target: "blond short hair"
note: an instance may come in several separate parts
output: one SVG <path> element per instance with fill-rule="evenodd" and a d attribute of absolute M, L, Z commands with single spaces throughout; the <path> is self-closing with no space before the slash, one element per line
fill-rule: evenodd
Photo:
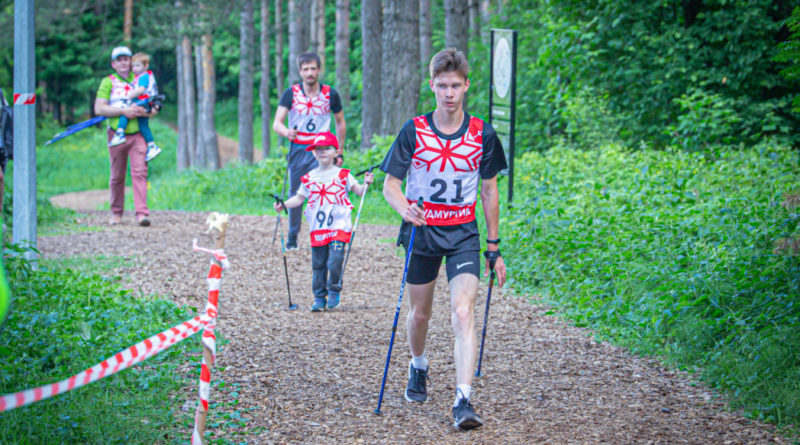
<path fill-rule="evenodd" d="M 139 62 L 143 64 L 144 65 L 148 65 L 149 67 L 150 59 L 150 55 L 145 53 L 140 52 L 135 54 L 132 57 L 132 62 Z"/>

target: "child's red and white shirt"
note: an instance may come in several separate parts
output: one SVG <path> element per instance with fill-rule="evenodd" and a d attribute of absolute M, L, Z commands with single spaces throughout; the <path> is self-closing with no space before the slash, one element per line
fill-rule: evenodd
<path fill-rule="evenodd" d="M 308 200 L 304 213 L 310 227 L 311 246 L 314 247 L 327 245 L 332 241 L 350 242 L 352 228 L 351 215 L 353 206 L 349 199 L 348 194 L 353 185 L 357 183 L 356 179 L 351 175 L 349 170 L 333 166 L 326 170 L 322 171 L 317 167 L 301 178 L 301 185 L 297 193 Z"/>

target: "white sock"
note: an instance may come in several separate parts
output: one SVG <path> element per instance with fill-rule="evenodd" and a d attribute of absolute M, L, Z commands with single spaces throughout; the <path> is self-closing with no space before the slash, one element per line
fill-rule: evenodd
<path fill-rule="evenodd" d="M 424 353 L 420 356 L 412 356 L 412 358 L 411 363 L 414 368 L 417 369 L 427 370 L 428 366 L 428 361 L 424 354 Z"/>
<path fill-rule="evenodd" d="M 469 400 L 471 393 L 471 389 L 472 389 L 471 385 L 459 384 L 457 387 L 456 395 L 453 406 L 456 407 L 458 403 L 462 398 L 468 400 Z"/>

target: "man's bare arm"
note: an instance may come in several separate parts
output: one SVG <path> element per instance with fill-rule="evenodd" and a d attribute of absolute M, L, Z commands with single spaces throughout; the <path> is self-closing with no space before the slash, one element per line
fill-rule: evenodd
<path fill-rule="evenodd" d="M 339 149 L 336 154 L 342 154 L 345 146 L 346 136 L 346 124 L 344 115 L 343 110 L 339 112 L 334 114 L 335 121 L 336 133 L 339 144 Z"/>
<path fill-rule="evenodd" d="M 386 200 L 394 210 L 400 214 L 404 220 L 417 226 L 426 225 L 424 211 L 415 204 L 409 204 L 401 189 L 402 179 L 397 178 L 387 173 L 384 183 L 383 193 Z"/>
<path fill-rule="evenodd" d="M 288 139 L 292 141 L 296 138 L 297 130 L 293 129 L 289 129 L 284 123 L 288 114 L 288 108 L 279 105 L 276 111 L 275 116 L 273 122 L 273 130 L 279 135 Z"/>
<path fill-rule="evenodd" d="M 486 179 L 482 180 L 481 191 L 481 200 L 483 207 L 487 230 L 487 239 L 495 239 L 499 238 L 499 193 L 497 183 L 497 176 L 490 179 Z M 498 286 L 502 287 L 506 280 L 506 269 L 503 258 L 499 256 L 496 260 L 494 269 L 498 280 Z M 491 251 L 495 251 L 499 250 L 499 244 L 487 244 L 487 250 Z M 487 276 L 489 272 L 489 262 L 487 258 L 486 262 L 484 276 Z"/>

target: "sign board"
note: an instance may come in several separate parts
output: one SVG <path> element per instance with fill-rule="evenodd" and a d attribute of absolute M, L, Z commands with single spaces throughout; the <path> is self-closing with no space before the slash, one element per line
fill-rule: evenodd
<path fill-rule="evenodd" d="M 505 174 L 509 177 L 508 194 L 508 202 L 512 201 L 513 193 L 514 151 L 514 137 L 516 106 L 516 76 L 517 34 L 516 30 L 498 29 L 491 29 L 490 79 L 489 122 L 496 131 L 506 153 L 509 167 Z"/>

